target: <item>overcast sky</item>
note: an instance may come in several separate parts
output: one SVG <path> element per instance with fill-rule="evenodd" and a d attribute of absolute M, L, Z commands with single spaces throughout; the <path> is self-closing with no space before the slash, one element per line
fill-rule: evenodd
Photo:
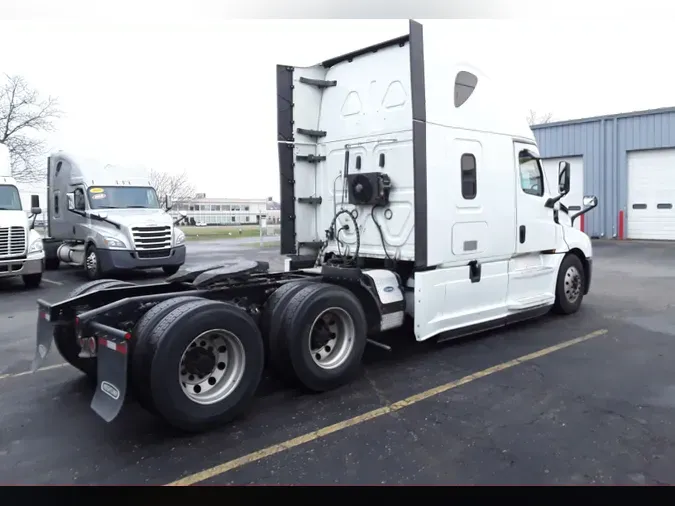
<path fill-rule="evenodd" d="M 173 173 L 187 168 L 198 190 L 210 197 L 262 198 L 279 195 L 276 150 L 276 120 L 275 63 L 311 64 L 406 32 L 407 20 L 255 20 L 129 25 L 101 21 L 55 22 L 43 21 L 0 21 L 0 72 L 22 75 L 41 92 L 58 96 L 66 114 L 48 140 L 51 148 L 75 151 L 114 162 L 130 161 Z M 563 119 L 675 105 L 675 72 L 665 58 L 673 44 L 672 21 L 644 20 L 567 20 L 460 20 L 432 21 L 447 24 L 448 52 L 457 51 L 497 79 L 505 79 L 515 91 L 526 115 L 528 108 Z"/>

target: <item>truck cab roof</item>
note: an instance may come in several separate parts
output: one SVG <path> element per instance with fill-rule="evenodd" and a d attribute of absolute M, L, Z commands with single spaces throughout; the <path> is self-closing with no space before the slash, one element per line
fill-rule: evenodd
<path fill-rule="evenodd" d="M 146 167 L 126 164 L 117 164 L 107 163 L 97 159 L 73 155 L 65 151 L 58 151 L 50 154 L 50 164 L 52 169 L 57 174 L 64 169 L 68 174 L 68 178 L 71 185 L 80 184 L 87 186 L 150 186 L 149 171 Z"/>

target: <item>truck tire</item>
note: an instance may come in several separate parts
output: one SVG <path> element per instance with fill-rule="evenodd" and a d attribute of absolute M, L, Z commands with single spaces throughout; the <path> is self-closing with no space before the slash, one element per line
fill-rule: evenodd
<path fill-rule="evenodd" d="M 558 274 L 556 286 L 556 297 L 552 311 L 557 314 L 568 315 L 577 312 L 581 305 L 584 295 L 583 293 L 585 284 L 585 272 L 581 260 L 574 254 L 567 254 L 561 263 Z"/>
<path fill-rule="evenodd" d="M 151 367 L 140 371 L 142 377 L 136 378 L 149 384 L 154 410 L 170 425 L 187 432 L 201 432 L 226 423 L 244 411 L 253 397 L 262 377 L 264 352 L 260 331 L 254 320 L 242 309 L 231 304 L 208 300 L 184 303 L 168 313 L 154 328 L 147 339 L 152 357 Z"/>
<path fill-rule="evenodd" d="M 98 254 L 97 248 L 92 244 L 91 244 L 86 247 L 84 265 L 84 269 L 88 279 L 93 280 L 99 280 L 102 274 L 100 263 L 100 257 Z"/>
<path fill-rule="evenodd" d="M 154 306 L 139 319 L 132 332 L 132 338 L 129 342 L 130 368 L 130 384 L 134 395 L 142 407 L 151 412 L 156 413 L 153 403 L 149 384 L 145 372 L 150 369 L 152 362 L 152 348 L 149 344 L 149 335 L 156 326 L 166 315 L 179 306 L 188 302 L 205 299 L 195 296 L 180 296 L 163 301 Z"/>
<path fill-rule="evenodd" d="M 265 349 L 265 360 L 266 364 L 270 363 L 270 356 L 279 354 L 276 350 L 277 336 L 281 323 L 281 318 L 289 300 L 310 281 L 303 280 L 287 282 L 281 286 L 271 294 L 263 306 L 262 314 L 260 322 L 260 327 L 263 338 Z"/>
<path fill-rule="evenodd" d="M 181 266 L 177 266 L 173 265 L 171 266 L 163 266 L 162 268 L 165 275 L 170 276 L 177 273 L 179 270 Z"/>
<path fill-rule="evenodd" d="M 321 392 L 337 388 L 351 381 L 359 370 L 366 344 L 367 330 L 367 320 L 361 304 L 357 297 L 346 288 L 326 283 L 317 283 L 304 287 L 295 293 L 284 310 L 279 331 L 276 336 L 276 353 L 272 355 L 272 365 L 282 374 L 287 377 L 291 375 L 310 391 Z"/>
<path fill-rule="evenodd" d="M 30 289 L 34 289 L 39 287 L 41 283 L 42 277 L 42 273 L 23 275 L 22 279 L 26 288 Z"/>
<path fill-rule="evenodd" d="M 77 343 L 74 325 L 71 324 L 66 326 L 57 326 L 54 330 L 54 345 L 65 361 L 85 374 L 91 379 L 95 380 L 97 372 L 97 364 L 95 358 L 82 358 L 78 356 L 80 352 L 79 344 Z M 93 291 L 109 288 L 134 285 L 132 283 L 116 280 L 103 279 L 86 283 L 71 291 L 68 298 L 76 297 Z"/>

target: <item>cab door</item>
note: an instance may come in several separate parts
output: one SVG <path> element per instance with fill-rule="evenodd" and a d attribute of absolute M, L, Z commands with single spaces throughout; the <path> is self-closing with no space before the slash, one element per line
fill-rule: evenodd
<path fill-rule="evenodd" d="M 515 142 L 514 147 L 517 180 L 516 185 L 516 232 L 517 236 L 516 249 L 517 254 L 537 254 L 543 251 L 555 249 L 557 236 L 557 226 L 554 220 L 553 209 L 545 205 L 552 192 L 546 187 L 543 169 L 534 146 L 528 144 Z"/>
<path fill-rule="evenodd" d="M 514 231 L 516 235 L 516 253 L 509 263 L 507 308 L 511 311 L 521 311 L 551 303 L 554 299 L 558 255 L 549 254 L 556 246 L 560 226 L 555 223 L 552 208 L 545 205 L 552 192 L 546 186 L 544 174 L 535 146 L 524 143 L 514 142 L 514 154 L 516 185 L 516 227 Z"/>

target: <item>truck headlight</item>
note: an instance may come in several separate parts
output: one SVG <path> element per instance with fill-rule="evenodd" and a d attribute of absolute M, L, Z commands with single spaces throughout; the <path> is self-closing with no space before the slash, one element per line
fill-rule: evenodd
<path fill-rule="evenodd" d="M 38 239 L 31 243 L 31 244 L 28 251 L 29 254 L 42 252 L 43 250 L 43 243 L 42 239 Z"/>
<path fill-rule="evenodd" d="M 185 240 L 185 235 L 181 230 L 177 229 L 175 229 L 174 236 L 174 246 L 176 246 L 184 244 Z"/>
<path fill-rule="evenodd" d="M 117 249 L 126 249 L 126 245 L 121 241 L 118 239 L 111 237 L 105 237 L 104 239 L 104 243 L 108 248 Z"/>

